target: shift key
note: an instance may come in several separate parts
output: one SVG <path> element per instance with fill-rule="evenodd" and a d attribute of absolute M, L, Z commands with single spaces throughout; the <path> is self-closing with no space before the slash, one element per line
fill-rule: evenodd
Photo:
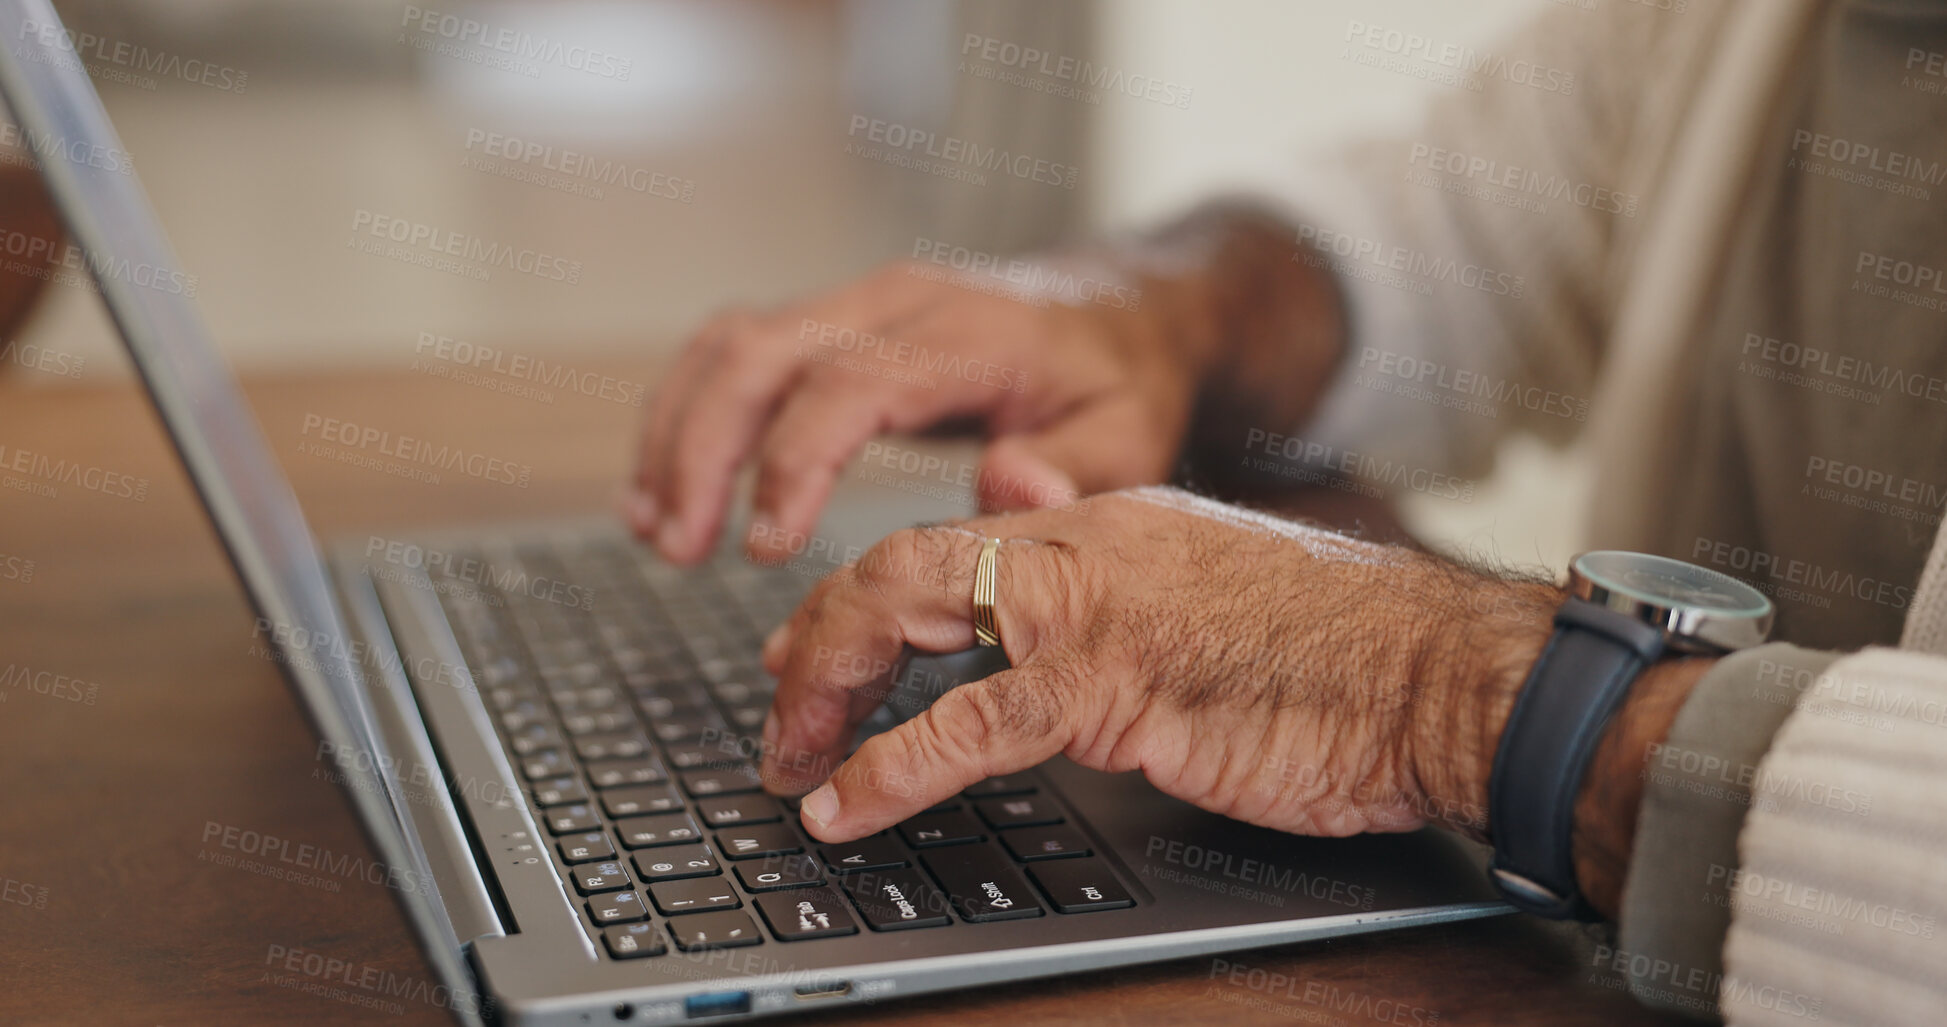
<path fill-rule="evenodd" d="M 989 845 L 971 845 L 922 852 L 920 857 L 945 889 L 954 909 L 969 923 L 1043 916 L 1043 910 L 1027 884 L 1009 861 Z"/>

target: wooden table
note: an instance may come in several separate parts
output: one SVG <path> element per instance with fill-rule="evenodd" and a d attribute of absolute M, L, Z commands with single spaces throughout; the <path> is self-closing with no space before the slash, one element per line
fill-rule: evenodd
<path fill-rule="evenodd" d="M 30 372 L 12 366 L 0 379 L 0 467 L 22 450 L 92 472 L 48 491 L 35 473 L 0 472 L 31 487 L 0 489 L 0 760 L 9 788 L 0 821 L 0 1019 L 7 1024 L 436 1024 L 447 1014 L 425 996 L 432 982 L 389 891 L 348 871 L 280 879 L 237 863 L 246 850 L 315 846 L 340 866 L 369 852 L 337 786 L 316 777 L 315 741 L 273 664 L 253 652 L 252 617 L 146 401 L 134 387 L 24 388 Z M 1075 1024 L 1236 1023 L 1357 1025 L 1666 1023 L 1630 1001 L 1585 933 L 1505 918 L 1103 972 L 839 1011 L 798 1022 Z M 638 409 L 558 392 L 551 403 L 407 372 L 252 382 L 248 396 L 322 537 L 607 509 L 629 458 Z M 527 489 L 456 477 L 431 485 L 298 452 L 305 418 L 314 414 L 469 447 L 535 469 Z M 407 987 L 402 999 L 354 986 L 319 995 L 314 978 L 284 968 L 292 950 L 343 961 L 346 977 Z M 640 367 L 608 369 L 627 382 L 649 380 Z M 143 498 L 116 496 L 146 478 Z"/>

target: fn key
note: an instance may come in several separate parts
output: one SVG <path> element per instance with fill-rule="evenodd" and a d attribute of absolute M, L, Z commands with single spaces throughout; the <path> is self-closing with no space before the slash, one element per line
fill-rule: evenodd
<path fill-rule="evenodd" d="M 1066 914 L 1131 907 L 1136 903 L 1117 881 L 1102 861 L 1090 858 L 1059 860 L 1035 863 L 1028 870 L 1059 912 Z"/>
<path fill-rule="evenodd" d="M 966 845 L 921 852 L 921 858 L 943 886 L 955 911 L 967 922 L 982 922 L 1043 916 L 1043 910 L 1013 865 L 989 845 Z"/>

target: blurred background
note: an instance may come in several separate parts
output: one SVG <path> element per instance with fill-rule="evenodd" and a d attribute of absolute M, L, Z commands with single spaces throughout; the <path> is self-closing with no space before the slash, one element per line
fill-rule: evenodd
<path fill-rule="evenodd" d="M 766 304 L 825 287 L 933 242 L 999 254 L 1153 224 L 1215 193 L 1287 188 L 1306 154 L 1349 137 L 1406 128 L 1434 84 L 1342 59 L 1348 19 L 1402 25 L 1465 45 L 1484 43 L 1550 0 L 825 0 L 86 0 L 58 6 L 187 269 L 216 338 L 239 373 L 281 375 L 357 368 L 408 369 L 425 334 L 562 360 L 672 351 L 709 311 L 732 302 Z M 1561 566 L 1573 548 L 1583 477 L 1577 460 L 1517 443 L 1472 504 L 1409 497 L 1408 522 L 1439 544 Z M 923 174 L 876 157 L 870 136 L 918 130 L 982 142 L 1075 170 L 1069 188 L 989 174 L 980 182 Z M 19 337 L 84 358 L 81 375 L 16 374 L 24 383 L 56 388 L 128 374 L 93 292 L 57 285 Z M 471 275 L 400 258 L 371 229 L 393 224 L 538 255 L 562 273 Z M 1146 89 L 1095 87 L 1046 69 L 1081 60 Z"/>

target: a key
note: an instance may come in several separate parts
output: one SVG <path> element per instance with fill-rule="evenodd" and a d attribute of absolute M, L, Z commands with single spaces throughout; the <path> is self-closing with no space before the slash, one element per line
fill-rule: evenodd
<path fill-rule="evenodd" d="M 647 911 L 640 895 L 634 889 L 596 895 L 588 900 L 587 907 L 591 919 L 598 924 L 623 923 L 647 918 Z"/>
<path fill-rule="evenodd" d="M 600 826 L 600 819 L 591 806 L 585 803 L 555 807 L 547 811 L 546 818 L 550 832 L 558 836 L 573 833 L 585 832 Z"/>
<path fill-rule="evenodd" d="M 856 923 L 840 897 L 828 887 L 760 896 L 752 900 L 778 940 L 788 942 L 855 934 L 859 932 Z"/>
<path fill-rule="evenodd" d="M 1066 914 L 1131 907 L 1135 904 L 1128 892 L 1117 882 L 1104 862 L 1093 858 L 1063 860 L 1034 864 L 1028 871 L 1059 912 Z"/>
<path fill-rule="evenodd" d="M 907 866 L 906 850 L 888 836 L 870 836 L 847 843 L 823 846 L 821 854 L 827 869 L 835 875 Z"/>
<path fill-rule="evenodd" d="M 633 923 L 606 929 L 603 933 L 604 943 L 611 955 L 617 959 L 630 959 L 664 954 L 668 950 L 659 934 L 650 923 Z"/>
<path fill-rule="evenodd" d="M 1000 840 L 1016 860 L 1022 862 L 1090 855 L 1091 851 L 1086 841 L 1074 827 L 1065 824 L 1007 830 L 999 833 Z"/>
<path fill-rule="evenodd" d="M 920 859 L 941 883 L 960 917 L 969 923 L 1042 916 L 1044 911 L 1014 866 L 989 845 L 955 847 L 923 853 Z"/>
<path fill-rule="evenodd" d="M 632 859 L 643 881 L 652 883 L 660 881 L 712 875 L 719 873 L 719 865 L 707 846 L 699 844 L 656 848 L 635 853 Z"/>
<path fill-rule="evenodd" d="M 731 860 L 740 860 L 802 851 L 802 846 L 797 836 L 787 825 L 773 824 L 721 830 L 716 833 L 717 850 Z"/>
<path fill-rule="evenodd" d="M 604 789 L 661 783 L 666 780 L 666 774 L 659 765 L 649 759 L 618 759 L 614 760 L 592 762 L 586 765 L 590 780 L 597 789 Z"/>
<path fill-rule="evenodd" d="M 976 803 L 976 810 L 985 822 L 996 829 L 1045 825 L 1061 823 L 1064 819 L 1060 810 L 1044 797 L 1030 795 L 983 800 Z"/>
<path fill-rule="evenodd" d="M 909 844 L 916 848 L 956 845 L 981 840 L 984 836 L 983 828 L 963 810 L 942 813 L 924 814 L 912 818 L 898 825 L 899 832 Z"/>
<path fill-rule="evenodd" d="M 964 789 L 962 794 L 969 798 L 982 798 L 1005 795 L 1034 793 L 1037 789 L 1036 781 L 1029 776 L 1017 774 L 990 778 Z"/>
<path fill-rule="evenodd" d="M 618 820 L 614 826 L 619 839 L 625 848 L 638 849 L 698 842 L 702 836 L 693 819 L 685 812 Z"/>
<path fill-rule="evenodd" d="M 586 802 L 588 794 L 577 777 L 563 776 L 535 782 L 533 794 L 537 805 L 544 807 Z"/>
<path fill-rule="evenodd" d="M 702 768 L 679 771 L 679 776 L 685 789 L 691 796 L 702 797 L 714 795 L 753 792 L 760 790 L 762 783 L 756 768 L 746 762 L 735 766 L 720 768 Z"/>
<path fill-rule="evenodd" d="M 747 914 L 737 910 L 727 910 L 672 919 L 668 924 L 670 932 L 679 947 L 686 951 L 734 947 L 757 944 L 761 940 L 756 927 Z"/>
<path fill-rule="evenodd" d="M 627 888 L 631 883 L 627 874 L 619 862 L 608 861 L 577 866 L 572 870 L 575 887 L 580 894 L 588 895 Z"/>
<path fill-rule="evenodd" d="M 680 799 L 665 785 L 651 785 L 606 790 L 601 794 L 601 803 L 611 816 L 622 817 L 673 812 L 682 808 Z"/>
<path fill-rule="evenodd" d="M 615 850 L 604 833 L 595 831 L 562 838 L 556 843 L 564 863 L 575 864 L 613 859 Z"/>
<path fill-rule="evenodd" d="M 795 888 L 823 882 L 823 874 L 816 860 L 802 854 L 774 857 L 737 863 L 734 868 L 738 878 L 749 891 L 766 891 Z"/>
<path fill-rule="evenodd" d="M 718 876 L 661 882 L 650 885 L 648 889 L 657 909 L 665 915 L 674 916 L 712 910 L 740 907 L 741 902 L 734 887 L 724 878 Z"/>
<path fill-rule="evenodd" d="M 877 931 L 883 931 L 940 926 L 950 923 L 947 898 L 914 868 L 864 872 L 840 878 L 839 883 L 850 895 L 868 926 Z"/>
<path fill-rule="evenodd" d="M 782 819 L 783 811 L 774 798 L 760 794 L 715 797 L 701 800 L 696 804 L 705 824 L 714 827 L 727 827 L 736 825 L 775 822 Z"/>

